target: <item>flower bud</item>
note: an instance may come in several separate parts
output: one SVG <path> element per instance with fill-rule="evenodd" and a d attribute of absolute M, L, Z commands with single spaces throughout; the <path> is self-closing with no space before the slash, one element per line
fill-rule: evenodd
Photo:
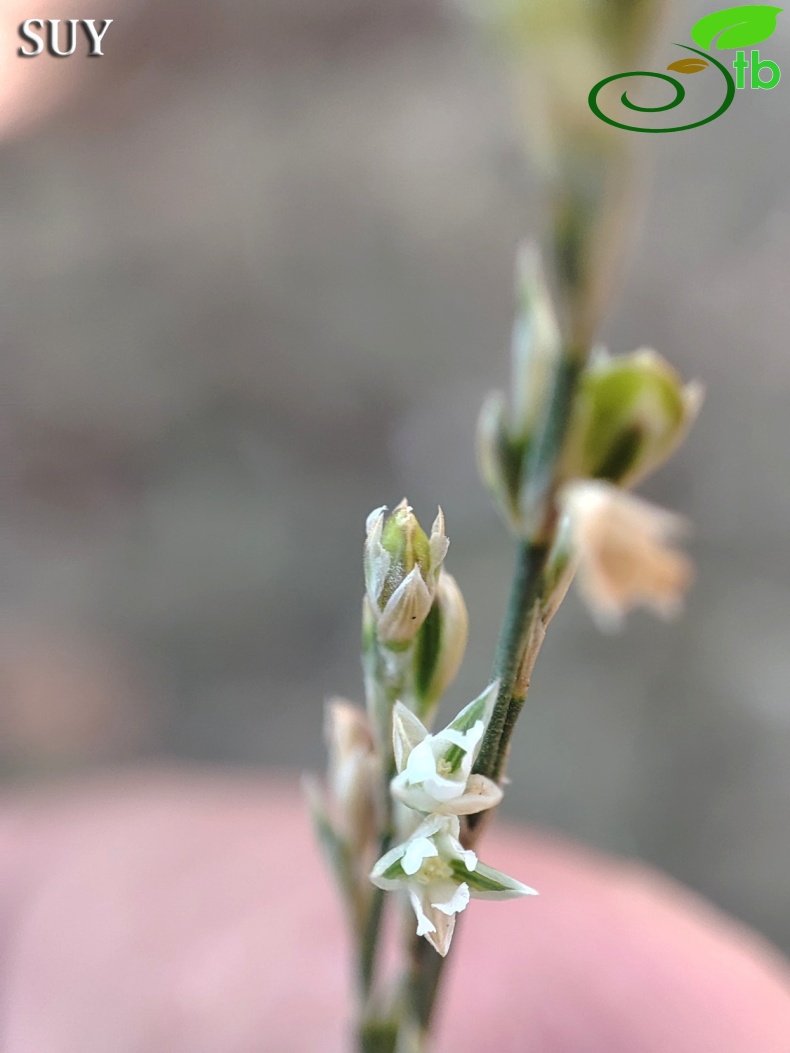
<path fill-rule="evenodd" d="M 656 352 L 644 349 L 615 359 L 603 353 L 592 361 L 580 378 L 559 470 L 559 479 L 592 478 L 626 486 L 635 484 L 665 461 L 684 438 L 700 407 L 703 393 L 699 383 L 683 384 L 675 370 Z"/>
<path fill-rule="evenodd" d="M 412 641 L 427 618 L 436 593 L 440 570 L 449 545 L 444 529 L 444 517 L 440 508 L 429 537 L 425 534 L 411 508 L 404 499 L 388 518 L 384 507 L 377 509 L 368 517 L 364 559 L 366 589 L 371 611 L 375 619 L 378 638 L 382 643 L 398 646 Z"/>
<path fill-rule="evenodd" d="M 537 245 L 529 243 L 521 246 L 517 261 L 516 288 L 517 307 L 512 336 L 512 398 L 511 433 L 516 437 L 531 437 L 543 421 L 554 385 L 556 372 L 562 349 L 562 340 L 556 315 L 543 270 Z"/>
<path fill-rule="evenodd" d="M 443 570 L 439 578 L 436 595 L 430 610 L 417 637 L 414 658 L 414 692 L 417 703 L 417 713 L 424 720 L 428 720 L 442 695 L 456 677 L 464 656 L 468 635 L 468 612 L 461 592 L 454 578 Z"/>
<path fill-rule="evenodd" d="M 380 766 L 369 721 L 364 711 L 342 699 L 332 699 L 326 704 L 325 735 L 329 751 L 328 784 L 329 796 L 337 826 L 346 841 L 357 849 L 370 842 L 376 833 L 378 817 L 376 813 L 377 788 L 381 780 Z"/>
<path fill-rule="evenodd" d="M 534 444 L 540 440 L 561 360 L 562 342 L 553 304 L 544 276 L 537 247 L 527 244 L 520 251 L 517 266 L 516 298 L 517 306 L 512 338 L 512 406 L 508 408 L 504 396 L 496 392 L 487 397 L 481 412 L 478 428 L 478 462 L 482 478 L 494 495 L 507 522 L 518 532 L 522 526 L 522 497 Z"/>

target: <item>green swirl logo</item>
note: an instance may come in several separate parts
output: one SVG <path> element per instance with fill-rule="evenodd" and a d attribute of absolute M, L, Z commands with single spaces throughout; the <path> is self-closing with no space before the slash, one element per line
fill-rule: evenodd
<path fill-rule="evenodd" d="M 768 39 L 774 32 L 781 8 L 765 5 L 742 5 L 706 15 L 692 27 L 691 37 L 702 49 L 714 46 L 718 49 L 738 49 L 733 64 L 735 77 L 723 63 L 707 52 L 684 44 L 675 45 L 693 54 L 669 64 L 666 70 L 688 76 L 715 67 L 723 75 L 725 92 L 723 101 L 713 113 L 699 120 L 670 127 L 642 127 L 608 116 L 599 105 L 599 95 L 609 84 L 625 78 L 646 77 L 672 85 L 674 95 L 669 101 L 658 105 L 640 105 L 630 100 L 626 90 L 620 97 L 621 104 L 629 110 L 647 114 L 661 113 L 673 110 L 682 104 L 686 96 L 686 90 L 680 81 L 667 73 L 640 71 L 617 73 L 603 79 L 593 86 L 588 97 L 589 106 L 595 116 L 609 125 L 623 130 L 651 134 L 663 134 L 688 130 L 708 124 L 722 115 L 732 104 L 737 90 L 746 88 L 746 70 L 750 70 L 749 87 L 756 90 L 770 90 L 778 84 L 782 74 L 777 64 L 769 59 L 761 59 L 759 51 L 752 49 L 748 58 L 744 49 Z"/>

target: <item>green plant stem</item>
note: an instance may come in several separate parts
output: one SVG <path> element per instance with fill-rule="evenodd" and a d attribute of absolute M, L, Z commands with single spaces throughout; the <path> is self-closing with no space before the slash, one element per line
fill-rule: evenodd
<path fill-rule="evenodd" d="M 543 570 L 549 551 L 549 542 L 532 543 L 524 542 L 519 545 L 511 591 L 506 614 L 499 640 L 493 670 L 493 677 L 499 679 L 500 685 L 495 707 L 475 765 L 475 772 L 496 779 L 500 777 L 503 753 L 512 730 L 508 720 L 518 671 L 532 628 L 532 619 L 537 616 L 536 607 Z"/>
<path fill-rule="evenodd" d="M 396 1053 L 398 1038 L 398 1024 L 392 1020 L 374 1020 L 363 1022 L 360 1028 L 359 1039 L 359 1047 L 360 1053 Z"/>
<path fill-rule="evenodd" d="M 386 809 L 380 834 L 379 858 L 391 848 L 393 840 L 392 808 L 389 790 L 391 780 L 396 773 L 392 751 L 391 712 L 396 700 L 407 696 L 411 691 L 410 681 L 412 665 L 410 650 L 401 651 L 399 667 L 393 670 L 384 659 L 382 646 L 373 631 L 367 633 L 363 632 L 363 660 L 368 688 L 368 711 L 380 737 L 381 747 L 386 758 L 383 775 L 382 796 Z M 375 985 L 376 968 L 385 903 L 384 890 L 374 887 L 367 913 L 360 929 L 358 960 L 359 991 L 363 1021 L 360 1027 L 360 1047 L 364 1050 L 364 1034 L 372 1025 L 363 1019 Z"/>
<path fill-rule="evenodd" d="M 426 1034 L 429 1030 L 436 1003 L 436 996 L 446 960 L 439 955 L 424 938 L 415 936 L 411 940 L 410 957 L 410 965 L 406 983 L 406 999 L 413 1019 L 421 1032 Z M 456 918 L 456 929 L 460 919 Z"/>
<path fill-rule="evenodd" d="M 358 1053 L 395 1053 L 398 1034 L 398 1022 L 388 1018 L 379 1018 L 371 1013 L 375 985 L 378 956 L 381 945 L 381 932 L 386 902 L 384 890 L 374 886 L 367 912 L 360 934 L 358 949 L 359 1010 L 358 1039 Z M 393 840 L 388 817 L 388 828 L 382 835 L 380 843 L 380 856 L 388 851 Z"/>
<path fill-rule="evenodd" d="M 383 917 L 384 901 L 384 891 L 378 887 L 374 887 L 368 912 L 361 938 L 359 960 L 360 991 L 363 1002 L 367 1000 L 373 986 L 381 925 Z M 391 843 L 391 837 L 382 838 L 382 848 L 381 855 L 388 851 Z"/>

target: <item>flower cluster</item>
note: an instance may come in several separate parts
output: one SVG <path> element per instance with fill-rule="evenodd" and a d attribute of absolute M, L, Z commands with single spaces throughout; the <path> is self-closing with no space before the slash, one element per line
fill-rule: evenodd
<path fill-rule="evenodd" d="M 544 592 L 544 609 L 555 610 L 577 568 L 581 592 L 598 624 L 605 628 L 617 627 L 631 608 L 642 603 L 665 617 L 678 611 L 692 577 L 691 563 L 670 544 L 683 532 L 683 519 L 626 493 L 662 464 L 683 441 L 701 406 L 704 391 L 698 382 L 683 383 L 676 370 L 656 352 L 645 348 L 615 357 L 598 347 L 578 375 L 563 444 L 550 464 L 542 463 L 546 423 L 562 367 L 562 344 L 555 310 L 537 253 L 528 247 L 520 255 L 517 276 L 517 314 L 512 343 L 512 378 L 510 406 L 501 392 L 491 394 L 482 408 L 478 433 L 478 456 L 481 473 L 511 529 L 523 537 L 541 536 L 547 522 L 556 522 L 550 565 L 563 571 L 554 575 L 557 596 Z"/>
<path fill-rule="evenodd" d="M 443 956 L 448 953 L 457 917 L 473 898 L 504 899 L 535 894 L 533 889 L 483 863 L 465 842 L 466 818 L 495 807 L 502 799 L 497 750 L 507 749 L 506 737 L 487 747 L 474 770 L 500 695 L 500 681 L 494 681 L 441 731 L 431 730 L 438 702 L 458 672 L 467 642 L 468 618 L 461 590 L 443 566 L 449 545 L 441 508 L 427 534 L 405 499 L 391 512 L 381 506 L 366 521 L 362 647 L 367 713 L 340 700 L 329 703 L 326 728 L 330 757 L 327 786 L 309 785 L 316 826 L 335 871 L 366 957 L 371 922 L 378 933 L 381 911 L 379 890 L 405 892 L 416 916 L 418 932 Z M 664 617 L 677 612 L 692 577 L 692 564 L 674 545 L 685 524 L 679 517 L 631 495 L 627 490 L 665 461 L 686 435 L 702 400 L 700 385 L 685 383 L 656 352 L 641 350 L 615 359 L 600 350 L 569 373 L 561 331 L 537 253 L 527 249 L 520 256 L 517 317 L 513 337 L 513 380 L 510 400 L 494 394 L 484 406 L 479 429 L 479 459 L 483 475 L 513 531 L 542 552 L 513 679 L 501 686 L 507 706 L 523 701 L 534 661 L 550 621 L 575 574 L 583 597 L 602 628 L 617 627 L 628 610 L 641 603 Z M 557 431 L 550 415 L 570 375 L 565 427 Z"/>
<path fill-rule="evenodd" d="M 375 887 L 406 892 L 417 919 L 417 929 L 443 957 L 449 949 L 457 914 L 474 898 L 503 899 L 532 894 L 534 890 L 478 861 L 475 852 L 462 846 L 460 817 L 495 807 L 503 796 L 496 782 L 472 771 L 497 699 L 499 682 L 492 683 L 442 731 L 430 732 L 438 701 L 457 674 L 466 646 L 469 619 L 460 589 L 443 565 L 449 544 L 441 508 L 427 535 L 405 499 L 390 514 L 382 506 L 368 516 L 364 552 L 363 652 L 367 713 L 340 698 L 328 702 L 325 729 L 330 758 L 326 786 L 307 779 L 306 787 L 316 829 L 357 932 L 364 932 Z M 401 835 L 400 843 L 391 848 L 393 829 Z"/>
<path fill-rule="evenodd" d="M 421 817 L 420 823 L 404 841 L 384 854 L 373 867 L 370 879 L 383 890 L 406 890 L 417 918 L 417 935 L 425 936 L 440 955 L 446 955 L 451 942 L 457 914 L 466 908 L 471 898 L 506 899 L 532 894 L 536 891 L 479 861 L 472 850 L 464 848 L 460 840 L 460 815 L 474 814 L 499 804 L 503 792 L 492 780 L 471 772 L 495 703 L 499 685 L 496 680 L 443 730 L 433 735 L 400 700 L 395 705 L 393 715 L 393 749 L 397 773 L 390 784 L 393 798 Z"/>

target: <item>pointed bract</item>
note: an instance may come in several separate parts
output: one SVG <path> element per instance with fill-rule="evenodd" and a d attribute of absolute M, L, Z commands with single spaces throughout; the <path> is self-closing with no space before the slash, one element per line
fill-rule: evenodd
<path fill-rule="evenodd" d="M 394 644 L 408 643 L 415 636 L 430 611 L 432 600 L 431 594 L 423 578 L 419 567 L 415 566 L 391 595 L 378 620 L 378 637 L 383 643 Z"/>

